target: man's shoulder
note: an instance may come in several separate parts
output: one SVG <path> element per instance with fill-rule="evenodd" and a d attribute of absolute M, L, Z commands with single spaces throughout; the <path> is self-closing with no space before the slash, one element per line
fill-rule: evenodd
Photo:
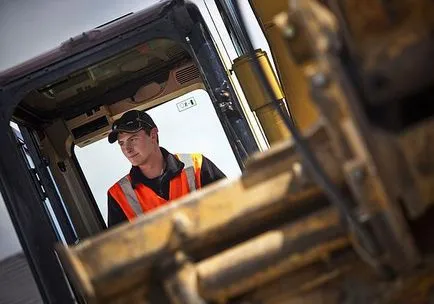
<path fill-rule="evenodd" d="M 191 165 L 195 164 L 195 166 L 201 166 L 203 162 L 204 158 L 205 159 L 207 158 L 201 153 L 180 153 L 176 154 L 177 159 L 182 162 L 182 163 Z"/>
<path fill-rule="evenodd" d="M 179 151 L 175 152 L 171 152 L 165 148 L 160 146 L 160 150 L 161 150 L 163 155 L 165 158 L 169 156 L 178 158 L 178 157 L 182 155 L 183 156 L 188 156 L 192 157 L 195 156 L 199 156 L 204 157 L 202 153 L 196 152 L 181 152 Z"/>

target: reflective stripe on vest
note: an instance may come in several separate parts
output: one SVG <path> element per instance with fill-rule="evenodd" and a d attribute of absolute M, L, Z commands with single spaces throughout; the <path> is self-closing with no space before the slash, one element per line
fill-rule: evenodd
<path fill-rule="evenodd" d="M 195 170 L 192 155 L 188 154 L 177 154 L 178 159 L 182 162 L 184 163 L 184 170 L 187 176 L 188 185 L 189 187 L 189 191 L 192 192 L 199 188 L 196 187 Z"/>
<path fill-rule="evenodd" d="M 130 221 L 138 215 L 149 211 L 167 203 L 167 201 L 156 194 L 153 190 L 142 184 L 137 185 L 134 190 L 132 186 L 129 174 L 120 180 L 114 186 L 109 189 L 109 192 L 119 205 L 127 217 Z M 201 188 L 200 171 L 202 163 L 202 154 L 179 154 L 175 156 L 186 165 L 185 166 L 181 173 L 170 181 L 169 190 L 169 200 L 173 200 Z"/>
<path fill-rule="evenodd" d="M 136 194 L 132 186 L 129 176 L 128 175 L 124 177 L 118 182 L 129 204 L 136 216 L 142 213 L 143 213 L 143 211 Z"/>

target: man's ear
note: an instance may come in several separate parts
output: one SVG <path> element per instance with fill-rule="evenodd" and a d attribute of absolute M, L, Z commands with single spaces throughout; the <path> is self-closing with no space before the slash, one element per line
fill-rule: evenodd
<path fill-rule="evenodd" d="M 156 128 L 151 129 L 150 133 L 150 137 L 153 139 L 155 139 L 158 144 L 158 128 L 154 127 Z"/>

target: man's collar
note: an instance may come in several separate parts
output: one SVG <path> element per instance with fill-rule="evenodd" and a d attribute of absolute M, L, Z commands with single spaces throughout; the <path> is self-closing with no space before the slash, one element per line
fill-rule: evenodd
<path fill-rule="evenodd" d="M 152 185 L 150 184 L 155 184 L 156 181 L 160 180 L 161 183 L 164 180 L 169 180 L 180 173 L 184 167 L 184 164 L 177 159 L 176 156 L 170 153 L 164 148 L 160 147 L 163 157 L 166 163 L 166 167 L 162 175 L 153 179 L 147 178 L 141 171 L 139 167 L 133 166 L 130 171 L 131 181 L 133 188 L 138 184 L 142 183 L 147 186 Z"/>

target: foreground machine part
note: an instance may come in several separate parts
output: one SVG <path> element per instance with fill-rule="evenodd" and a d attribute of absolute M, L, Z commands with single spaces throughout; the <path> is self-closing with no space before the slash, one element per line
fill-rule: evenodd
<path fill-rule="evenodd" d="M 378 90 L 362 89 L 372 66 L 380 66 L 369 60 L 380 60 L 366 47 L 373 37 L 365 30 L 366 36 L 358 34 L 366 28 L 350 26 L 346 22 L 354 11 L 355 1 L 330 1 L 328 8 L 313 1 L 290 1 L 289 11 L 276 17 L 275 21 L 287 43 L 287 51 L 308 81 L 311 96 L 321 113 L 321 119 L 304 137 L 328 177 L 345 197 L 345 208 L 341 208 L 316 185 L 302 155 L 291 141 L 285 142 L 251 159 L 243 176 L 239 180 L 221 182 L 141 218 L 75 246 L 58 248 L 61 258 L 73 285 L 88 303 L 227 303 L 429 303 L 434 285 L 433 261 L 427 244 L 421 242 L 420 232 L 417 228 L 430 213 L 432 198 L 429 189 L 434 187 L 431 171 L 433 161 L 423 156 L 429 148 L 432 131 L 431 111 L 415 118 L 404 128 L 391 130 L 379 125 L 370 105 L 381 103 L 396 103 L 395 107 L 407 107 L 409 97 L 420 102 L 420 91 L 430 95 L 433 82 L 425 78 L 418 81 L 414 79 L 400 89 L 398 102 L 394 99 L 398 94 L 394 85 L 380 94 Z M 432 33 L 432 18 L 419 18 L 416 26 L 412 26 L 413 14 L 389 22 L 399 22 L 383 32 L 384 49 L 391 48 L 386 54 L 393 56 L 393 64 L 381 66 L 394 84 L 400 78 L 390 70 L 400 71 L 406 64 L 409 51 L 421 55 L 432 54 L 433 45 L 424 40 L 425 36 L 410 35 L 423 28 Z M 406 1 L 406 8 L 430 16 L 433 6 L 429 1 Z M 402 36 L 415 38 L 410 44 L 395 45 L 396 39 L 385 39 L 395 31 Z M 376 8 L 387 15 L 389 9 L 398 14 L 403 8 L 395 1 Z M 423 66 L 415 63 L 415 78 L 426 74 Z M 371 1 L 360 1 L 359 9 L 366 9 Z M 421 139 L 413 148 L 409 146 L 415 138 Z M 341 39 L 342 30 L 347 31 L 345 40 Z M 432 228 L 432 219 L 425 228 Z M 419 167 L 421 162 L 426 164 L 426 168 Z M 425 52 L 419 51 L 422 44 Z"/>
<path fill-rule="evenodd" d="M 244 177 L 235 181 L 224 181 L 139 219 L 135 223 L 125 225 L 81 244 L 74 248 L 65 248 L 60 251 L 73 278 L 90 302 L 107 302 L 118 299 L 126 302 L 138 292 L 145 294 L 153 292 L 143 287 L 161 276 L 173 295 L 172 284 L 179 286 L 174 298 L 198 294 L 204 299 L 225 300 L 271 280 L 286 272 L 325 258 L 349 247 L 349 241 L 336 210 L 330 206 L 320 190 L 311 182 L 291 144 L 287 143 L 272 150 L 252 162 Z M 317 147 L 318 156 L 335 182 L 342 185 L 343 180 L 323 129 L 319 128 L 311 135 L 312 145 Z M 194 273 L 196 284 L 188 285 L 188 269 Z M 185 299 L 179 303 L 191 303 Z M 235 284 L 225 284 L 233 280 Z"/>

